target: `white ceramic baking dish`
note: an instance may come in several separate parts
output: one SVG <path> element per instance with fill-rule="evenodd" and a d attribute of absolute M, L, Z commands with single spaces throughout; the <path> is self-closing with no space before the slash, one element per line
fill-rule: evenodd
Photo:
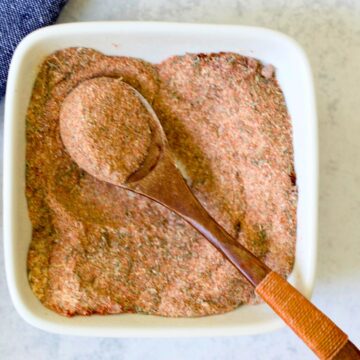
<path fill-rule="evenodd" d="M 25 192 L 25 116 L 33 84 L 39 65 L 47 55 L 59 49 L 77 46 L 94 48 L 106 54 L 138 57 L 153 62 L 158 62 L 171 55 L 189 52 L 207 52 L 230 51 L 257 58 L 276 67 L 276 74 L 284 93 L 293 124 L 295 155 L 295 165 L 299 190 L 296 260 L 290 280 L 308 298 L 313 288 L 316 257 L 317 227 L 317 123 L 312 76 L 308 61 L 303 51 L 295 41 L 280 33 L 261 28 L 240 26 L 134 22 L 97 22 L 59 25 L 38 30 L 26 37 L 16 49 L 11 65 L 8 79 L 5 110 L 4 173 L 4 248 L 7 279 L 12 300 L 18 312 L 29 323 L 46 331 L 67 334 L 122 337 L 127 336 L 182 336 L 255 334 L 279 328 L 283 322 L 265 305 L 243 306 L 228 314 L 197 318 L 167 318 L 135 314 L 65 318 L 45 308 L 32 293 L 27 280 L 26 261 L 27 252 L 31 237 L 31 226 L 28 216 Z"/>

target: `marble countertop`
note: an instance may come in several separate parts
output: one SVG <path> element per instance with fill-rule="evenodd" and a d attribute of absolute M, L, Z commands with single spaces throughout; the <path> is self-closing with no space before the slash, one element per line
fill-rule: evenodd
<path fill-rule="evenodd" d="M 317 96 L 319 121 L 320 165 L 319 248 L 316 286 L 313 298 L 314 303 L 326 312 L 360 346 L 360 141 L 360 2 L 356 0 L 296 0 L 291 2 L 284 0 L 147 0 L 70 0 L 59 18 L 59 23 L 92 20 L 143 20 L 224 23 L 263 26 L 281 31 L 295 38 L 305 49 L 309 56 L 314 72 Z M 11 303 L 5 281 L 3 259 L 1 255 L 0 260 L 0 358 L 6 360 L 41 359 L 75 359 L 79 360 L 142 359 L 152 360 L 203 359 L 209 360 L 222 359 L 312 359 L 313 355 L 288 328 L 264 335 L 220 338 L 133 339 L 81 338 L 48 334 L 26 324 L 17 314 Z M 3 100 L 0 104 L 1 124 L 3 124 Z M 1 125 L 0 140 L 2 147 L 3 129 Z"/>

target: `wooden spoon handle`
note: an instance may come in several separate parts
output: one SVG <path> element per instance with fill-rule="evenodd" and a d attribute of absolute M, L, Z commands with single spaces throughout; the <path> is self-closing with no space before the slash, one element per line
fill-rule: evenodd
<path fill-rule="evenodd" d="M 349 360 L 360 359 L 360 351 L 349 339 L 347 342 L 339 352 L 334 356 L 333 360 Z"/>
<path fill-rule="evenodd" d="M 303 341 L 309 346 L 320 359 L 334 359 L 337 355 L 341 356 L 341 351 L 348 342 L 348 336 L 339 328 L 324 314 L 318 309 L 290 284 L 275 272 L 270 272 L 256 288 L 256 291 Z M 360 353 L 354 352 L 353 356 L 347 359 L 360 359 Z M 346 359 L 346 357 L 336 357 L 338 359 Z"/>
<path fill-rule="evenodd" d="M 348 340 L 347 335 L 340 330 L 337 326 L 286 281 L 270 269 L 259 259 L 240 244 L 217 223 L 203 207 L 193 194 L 180 174 L 175 169 L 170 156 L 165 154 L 162 162 L 158 168 L 161 176 L 151 178 L 151 173 L 138 184 L 134 184 L 134 190 L 145 195 L 166 206 L 182 217 L 198 231 L 226 257 L 244 276 L 255 288 L 257 292 L 321 359 L 333 359 L 335 355 L 337 359 L 360 359 L 356 349 Z M 167 187 L 165 192 L 162 186 L 165 182 Z M 165 174 L 174 174 L 170 178 Z M 152 174 L 156 173 L 156 168 Z"/>
<path fill-rule="evenodd" d="M 256 291 L 263 299 L 314 352 L 321 359 L 329 359 L 346 360 L 344 359 L 360 360 L 360 353 L 353 344 L 348 341 L 348 336 L 339 328 L 324 314 L 318 309 L 297 290 L 279 275 L 271 270 L 255 256 L 238 243 L 203 209 L 197 208 L 196 215 L 190 218 L 182 214 L 187 221 L 191 224 L 213 244 L 217 249 L 221 251 L 248 280 L 254 286 Z"/>

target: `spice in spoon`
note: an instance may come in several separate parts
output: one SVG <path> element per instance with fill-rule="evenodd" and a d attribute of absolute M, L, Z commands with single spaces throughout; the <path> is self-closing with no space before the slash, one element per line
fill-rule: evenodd
<path fill-rule="evenodd" d="M 67 95 L 63 103 L 60 114 L 60 128 L 62 140 L 70 155 L 82 169 L 99 179 L 115 184 L 124 183 L 130 175 L 140 168 L 148 153 L 152 138 L 150 125 L 151 116 L 129 85 L 119 79 L 104 77 L 98 77 L 83 82 Z"/>

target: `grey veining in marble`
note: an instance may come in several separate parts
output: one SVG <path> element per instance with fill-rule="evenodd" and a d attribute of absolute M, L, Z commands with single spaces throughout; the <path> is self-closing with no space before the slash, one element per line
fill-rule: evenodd
<path fill-rule="evenodd" d="M 360 2 L 356 0 L 252 0 L 117 0 L 70 0 L 60 17 L 59 22 L 95 20 L 151 20 L 242 24 L 262 26 L 279 30 L 290 35 L 300 42 L 308 53 L 314 72 L 318 104 L 320 152 L 320 192 L 319 247 L 317 281 L 313 301 L 328 314 L 350 335 L 354 342 L 360 344 L 360 145 Z M 227 359 L 310 359 L 314 357 L 287 328 L 273 333 L 251 337 L 183 339 L 113 339 L 68 337 L 44 333 L 27 325 L 16 313 L 11 303 L 5 282 L 3 260 L 0 256 L 0 358 L 5 360 L 42 359 L 102 360 L 141 359 L 153 360 L 172 359 L 204 359 L 208 360 Z M 0 107 L 1 119 L 3 116 L 3 101 Z M 3 138 L 3 131 L 1 126 L 1 147 Z"/>

